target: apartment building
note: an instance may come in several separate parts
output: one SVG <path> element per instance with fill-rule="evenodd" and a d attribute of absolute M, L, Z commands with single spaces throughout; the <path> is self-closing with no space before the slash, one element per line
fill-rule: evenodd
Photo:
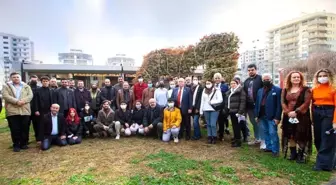
<path fill-rule="evenodd" d="M 135 66 L 135 60 L 132 58 L 128 57 L 124 54 L 116 54 L 116 56 L 108 58 L 108 60 L 106 64 L 109 66 L 131 66 L 129 67 Z"/>
<path fill-rule="evenodd" d="M 63 53 L 59 53 L 58 55 L 59 63 L 62 64 L 80 65 L 93 65 L 93 59 L 92 55 L 84 53 L 82 50 L 78 49 L 70 49 L 70 52 Z"/>
<path fill-rule="evenodd" d="M 4 33 L 0 33 L 0 62 L 1 68 L 0 77 L 0 81 L 3 82 L 9 79 L 9 76 L 12 71 L 13 73 L 13 63 L 19 63 L 23 61 L 27 62 L 35 60 L 34 59 L 34 43 L 27 37 L 17 36 L 12 34 Z"/>
<path fill-rule="evenodd" d="M 307 59 L 308 56 L 316 52 L 329 51 L 336 51 L 336 13 L 319 12 L 307 14 L 292 20 L 284 22 L 268 30 L 268 46 L 269 60 L 272 66 L 273 71 L 272 71 L 274 75 L 278 74 L 278 69 L 282 68 L 294 61 Z M 278 81 L 279 77 L 274 79 Z"/>

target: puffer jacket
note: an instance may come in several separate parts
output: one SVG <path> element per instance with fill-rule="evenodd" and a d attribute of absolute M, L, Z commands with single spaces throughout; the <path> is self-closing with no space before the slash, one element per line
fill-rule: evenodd
<path fill-rule="evenodd" d="M 224 110 L 225 110 L 229 113 L 234 113 L 243 114 L 245 113 L 246 105 L 246 94 L 244 90 L 243 91 L 243 87 L 239 86 L 231 95 L 231 88 L 230 90 L 226 92 L 225 104 Z"/>
<path fill-rule="evenodd" d="M 182 119 L 180 109 L 179 109 L 175 107 L 173 111 L 168 110 L 168 108 L 164 109 L 164 113 L 163 126 L 163 131 L 167 131 L 167 130 L 172 128 L 173 126 L 180 127 L 180 126 Z"/>
<path fill-rule="evenodd" d="M 16 99 L 16 89 L 13 85 L 12 82 L 8 82 L 7 84 L 3 86 L 3 93 L 2 95 L 5 102 L 6 116 L 23 115 L 30 116 L 31 114 L 31 108 L 30 103 L 33 97 L 33 94 L 31 89 L 30 86 L 23 82 L 19 82 L 22 84 L 22 88 L 20 96 L 20 99 Z M 19 100 L 26 102 L 25 104 L 21 106 L 17 105 L 17 103 Z"/>

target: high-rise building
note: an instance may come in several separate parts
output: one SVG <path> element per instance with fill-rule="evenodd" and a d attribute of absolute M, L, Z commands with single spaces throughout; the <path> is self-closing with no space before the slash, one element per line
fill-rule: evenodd
<path fill-rule="evenodd" d="M 82 50 L 76 49 L 70 49 L 70 52 L 64 53 L 59 53 L 58 55 L 59 61 L 61 64 L 65 64 L 82 65 L 93 65 L 93 60 L 92 55 L 84 53 L 83 52 Z"/>
<path fill-rule="evenodd" d="M 34 58 L 34 45 L 32 41 L 30 41 L 28 37 L 17 36 L 15 35 L 4 33 L 0 33 L 0 66 L 3 72 L 0 72 L 0 81 L 5 81 L 9 79 L 9 75 L 13 71 L 12 67 L 13 63 L 19 63 L 25 61 L 25 62 L 29 62 L 33 60 Z"/>
<path fill-rule="evenodd" d="M 116 54 L 116 56 L 109 58 L 108 57 L 107 65 L 110 66 L 135 66 L 135 60 L 132 58 L 128 57 L 124 54 Z"/>
<path fill-rule="evenodd" d="M 311 54 L 315 52 L 328 51 L 336 51 L 336 13 L 319 12 L 307 14 L 292 20 L 284 22 L 268 30 L 268 44 L 269 60 L 272 66 L 275 81 L 280 79 L 275 77 L 275 74 L 278 74 L 278 69 L 286 66 L 292 61 L 300 60 L 305 59 Z"/>

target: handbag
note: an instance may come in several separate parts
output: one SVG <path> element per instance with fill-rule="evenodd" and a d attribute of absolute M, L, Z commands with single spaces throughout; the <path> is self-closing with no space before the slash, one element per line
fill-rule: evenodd
<path fill-rule="evenodd" d="M 210 104 L 215 111 L 218 111 L 222 109 L 222 103 L 218 103 L 214 104 Z M 210 103 L 213 98 L 215 94 L 217 89 L 216 88 L 213 94 L 210 99 Z"/>

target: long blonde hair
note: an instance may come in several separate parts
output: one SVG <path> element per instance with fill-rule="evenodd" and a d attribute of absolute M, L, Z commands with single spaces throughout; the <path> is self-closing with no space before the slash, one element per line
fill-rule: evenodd
<path fill-rule="evenodd" d="M 317 71 L 314 76 L 313 82 L 313 86 L 314 88 L 319 86 L 321 84 L 318 81 L 318 77 L 319 73 L 324 72 L 328 74 L 329 81 L 329 85 L 334 89 L 336 89 L 336 86 L 334 74 L 328 69 L 321 69 Z"/>

